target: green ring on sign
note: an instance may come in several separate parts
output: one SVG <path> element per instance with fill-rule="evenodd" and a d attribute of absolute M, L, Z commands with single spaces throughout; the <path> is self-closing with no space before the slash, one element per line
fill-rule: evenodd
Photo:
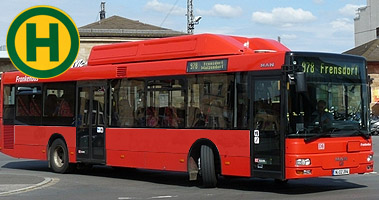
<path fill-rule="evenodd" d="M 36 6 L 38 7 L 33 7 L 23 12 L 15 18 L 8 31 L 7 38 L 7 48 L 9 57 L 12 62 L 17 69 L 27 75 L 36 78 L 40 78 L 44 79 L 51 78 L 58 76 L 68 70 L 75 60 L 78 54 L 79 48 L 79 34 L 77 29 L 73 21 L 62 11 L 56 8 L 50 7 L 40 6 Z M 15 39 L 17 32 L 19 28 L 24 22 L 30 18 L 39 15 L 45 15 L 50 16 L 57 19 L 64 24 L 68 31 L 71 39 L 71 47 L 68 55 L 64 61 L 59 65 L 53 69 L 45 70 L 41 70 L 35 69 L 30 67 L 21 60 L 17 53 L 15 45 Z"/>

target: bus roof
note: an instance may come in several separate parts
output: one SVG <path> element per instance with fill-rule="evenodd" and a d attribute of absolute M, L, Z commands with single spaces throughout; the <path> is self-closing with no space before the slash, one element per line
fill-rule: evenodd
<path fill-rule="evenodd" d="M 39 79 L 30 77 L 23 74 L 19 71 L 9 72 L 2 74 L 2 80 L 3 84 L 24 84 L 47 82 L 94 80 L 121 78 L 131 78 L 188 74 L 187 67 L 188 62 L 200 62 L 204 60 L 210 61 L 227 59 L 228 67 L 224 72 L 257 70 L 275 70 L 280 69 L 284 62 L 285 53 L 291 51 L 280 43 L 274 40 L 257 38 L 251 38 L 209 34 L 200 34 L 142 41 L 121 43 L 98 46 L 93 47 L 88 60 L 88 66 L 75 68 L 71 68 L 61 75 L 48 79 Z M 152 68 L 151 62 L 156 62 Z"/>
<path fill-rule="evenodd" d="M 289 51 L 289 49 L 280 43 L 274 40 L 258 38 L 251 38 L 232 36 L 209 34 L 200 34 L 198 35 L 191 35 L 159 39 L 120 43 L 93 47 L 88 60 L 88 65 L 93 66 L 93 65 L 116 64 L 136 62 L 175 59 L 192 58 L 210 56 L 237 55 L 246 54 L 250 54 L 266 52 L 278 52 Z"/>

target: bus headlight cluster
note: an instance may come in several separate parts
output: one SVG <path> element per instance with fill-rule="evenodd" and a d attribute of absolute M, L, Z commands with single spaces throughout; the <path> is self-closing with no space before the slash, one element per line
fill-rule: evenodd
<path fill-rule="evenodd" d="M 371 155 L 368 155 L 367 160 L 367 162 L 369 162 L 373 161 L 373 154 L 369 154 Z"/>
<path fill-rule="evenodd" d="M 311 160 L 308 158 L 304 159 L 296 159 L 296 165 L 299 166 L 307 166 L 311 165 Z"/>

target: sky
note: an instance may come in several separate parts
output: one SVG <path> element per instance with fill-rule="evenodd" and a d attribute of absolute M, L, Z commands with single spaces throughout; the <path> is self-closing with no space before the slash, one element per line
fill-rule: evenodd
<path fill-rule="evenodd" d="M 202 17 L 199 24 L 195 26 L 194 34 L 209 33 L 276 39 L 281 38 L 281 42 L 290 49 L 294 51 L 311 51 L 340 53 L 354 48 L 354 20 L 357 8 L 366 6 L 366 0 L 240 0 L 236 1 L 226 0 L 193 0 L 194 15 Z M 186 8 L 187 0 L 105 0 L 106 18 L 115 15 L 178 31 L 187 32 Z M 66 12 L 75 21 L 77 28 L 99 20 L 100 0 L 0 0 L 1 15 L 0 20 L 0 45 L 5 45 L 8 28 L 15 17 L 24 10 L 30 7 L 38 5 L 48 5 L 56 7 Z"/>

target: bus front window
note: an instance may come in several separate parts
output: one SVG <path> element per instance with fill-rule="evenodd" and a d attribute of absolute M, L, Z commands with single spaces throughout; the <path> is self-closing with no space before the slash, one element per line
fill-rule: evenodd
<path fill-rule="evenodd" d="M 318 64 L 314 64 L 315 70 L 307 73 L 307 93 L 300 93 L 296 92 L 295 85 L 291 85 L 288 92 L 288 111 L 287 115 L 288 125 L 288 137 L 296 137 L 316 139 L 320 137 L 342 137 L 358 135 L 367 137 L 368 133 L 367 124 L 367 84 L 365 84 L 363 76 L 341 76 L 338 74 L 328 74 L 324 73 L 321 77 L 322 69 L 324 63 Z M 318 65 L 322 67 L 317 68 Z M 340 66 L 336 64 L 334 66 Z M 332 75 L 334 75 L 334 80 Z"/>

